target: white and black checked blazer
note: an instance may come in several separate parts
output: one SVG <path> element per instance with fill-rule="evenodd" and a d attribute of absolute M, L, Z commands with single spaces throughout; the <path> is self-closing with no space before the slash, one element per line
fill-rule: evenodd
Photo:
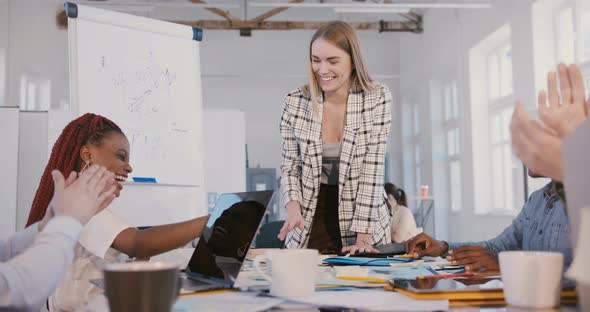
<path fill-rule="evenodd" d="M 391 243 L 390 220 L 390 211 L 386 203 L 387 198 L 384 189 L 384 163 L 387 139 L 391 121 L 392 95 L 385 85 L 375 82 L 375 90 L 368 92 L 351 90 L 348 99 L 346 117 L 346 123 L 343 134 L 339 168 L 339 223 L 343 246 L 355 245 L 357 233 L 372 233 L 371 244 L 376 245 Z M 319 109 L 314 113 L 309 93 L 300 88 L 288 93 L 285 97 L 280 126 L 282 138 L 282 159 L 281 171 L 282 199 L 285 204 L 296 199 L 301 205 L 305 225 L 304 230 L 296 228 L 287 235 L 285 246 L 289 248 L 306 248 L 308 241 L 319 193 L 322 162 L 322 144 L 321 127 L 323 98 L 318 99 Z"/>

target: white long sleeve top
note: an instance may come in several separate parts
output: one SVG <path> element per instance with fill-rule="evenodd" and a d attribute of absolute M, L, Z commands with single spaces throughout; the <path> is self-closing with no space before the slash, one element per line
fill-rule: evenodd
<path fill-rule="evenodd" d="M 57 216 L 50 220 L 42 232 L 38 232 L 38 224 L 34 224 L 5 240 L 0 240 L 0 310 L 5 308 L 38 311 L 60 282 L 73 260 L 75 246 L 82 229 L 81 223 L 71 217 Z"/>

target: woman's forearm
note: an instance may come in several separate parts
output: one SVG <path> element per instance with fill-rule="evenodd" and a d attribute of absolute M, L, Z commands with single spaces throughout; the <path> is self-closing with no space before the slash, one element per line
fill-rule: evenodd
<path fill-rule="evenodd" d="M 157 226 L 154 226 L 146 230 L 128 229 L 120 233 L 115 240 L 113 247 L 131 257 L 140 258 L 148 258 L 186 245 L 189 242 L 200 235 L 209 217 L 208 215 L 202 217 L 182 222 Z"/>

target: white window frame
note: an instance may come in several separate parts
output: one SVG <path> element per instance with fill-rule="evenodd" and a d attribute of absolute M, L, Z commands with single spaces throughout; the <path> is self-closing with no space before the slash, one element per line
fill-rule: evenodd
<path fill-rule="evenodd" d="M 503 125 L 502 120 L 506 111 L 512 111 L 515 99 L 514 93 L 513 62 L 510 62 L 510 72 L 509 93 L 502 89 L 504 84 L 503 77 L 504 73 L 501 65 L 503 53 L 506 49 L 512 50 L 510 38 L 506 38 L 488 52 L 486 58 L 486 77 L 488 112 L 487 116 L 489 125 L 489 149 L 490 159 L 491 185 L 490 189 L 492 194 L 491 203 L 487 211 L 476 211 L 476 214 L 495 215 L 515 215 L 520 208 L 520 202 L 515 191 L 517 181 L 522 170 L 514 170 L 522 167 L 522 164 L 512 155 L 510 137 L 502 133 L 508 131 L 508 125 Z M 490 89 L 490 82 L 492 70 L 489 66 L 491 57 L 497 58 L 498 66 L 497 74 L 498 84 L 497 96 L 493 96 Z M 494 122 L 495 118 L 500 118 L 500 140 L 495 143 L 494 136 Z M 500 163 L 495 164 L 494 154 L 497 150 L 500 155 Z M 511 155 L 509 161 L 506 161 L 506 155 Z M 510 176 L 507 176 L 507 172 L 510 172 Z"/>
<path fill-rule="evenodd" d="M 462 203 L 461 158 L 461 136 L 459 106 L 459 96 L 457 80 L 453 79 L 450 81 L 443 84 L 441 89 L 443 101 L 443 120 L 442 129 L 444 132 L 445 149 L 447 176 L 447 181 L 449 188 L 449 205 L 451 209 L 451 212 L 460 212 L 462 209 Z M 459 178 L 458 185 L 454 186 L 452 178 L 452 168 L 453 164 L 458 164 L 459 168 Z M 454 140 L 455 142 L 454 151 L 449 151 L 449 135 L 455 131 L 459 134 Z M 458 198 L 453 198 L 455 194 Z M 454 193 L 452 192 L 458 192 L 458 194 Z"/>
<path fill-rule="evenodd" d="M 404 117 L 403 133 L 404 149 L 404 174 L 404 186 L 408 194 L 418 194 L 418 193 L 422 179 L 422 158 L 421 131 L 419 119 L 420 117 L 420 110 L 418 101 L 415 93 L 409 97 L 402 99 L 402 106 Z"/>
<path fill-rule="evenodd" d="M 553 11 L 553 18 L 554 40 L 555 44 L 554 45 L 555 50 L 554 51 L 557 61 L 569 63 L 573 62 L 578 59 L 579 51 L 578 37 L 576 29 L 579 28 L 577 24 L 577 15 L 575 7 L 575 2 L 565 0 L 562 4 L 557 6 Z M 571 10 L 572 16 L 571 16 L 573 24 L 572 23 L 573 39 L 573 59 L 565 59 L 562 54 L 563 48 L 562 41 L 561 37 L 562 37 L 561 29 L 560 16 L 563 11 L 568 9 Z"/>

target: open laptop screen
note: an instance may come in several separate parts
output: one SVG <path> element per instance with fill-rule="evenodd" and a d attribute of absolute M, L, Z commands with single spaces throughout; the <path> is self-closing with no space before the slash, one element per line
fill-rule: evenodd
<path fill-rule="evenodd" d="M 233 284 L 238 274 L 250 246 L 256 234 L 274 191 L 261 191 L 259 192 L 251 192 L 222 194 L 219 198 L 214 209 L 200 238 L 186 270 L 190 277 L 198 277 L 215 280 L 219 279 Z"/>

